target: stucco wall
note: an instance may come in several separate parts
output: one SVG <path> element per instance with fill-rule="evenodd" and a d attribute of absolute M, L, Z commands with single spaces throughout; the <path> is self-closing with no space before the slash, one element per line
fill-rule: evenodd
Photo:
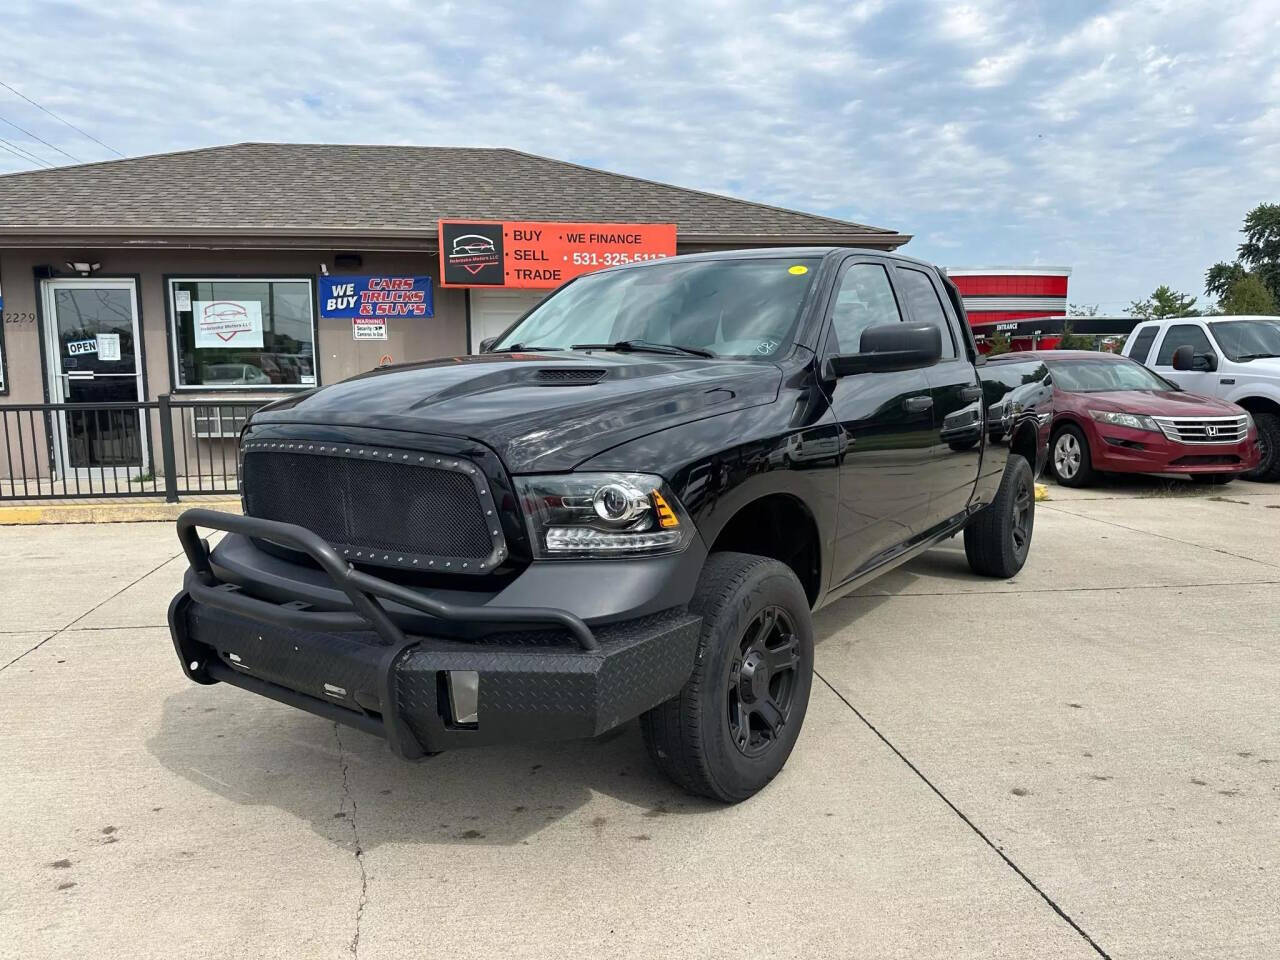
<path fill-rule="evenodd" d="M 39 283 L 33 276 L 34 265 L 49 264 L 66 276 L 66 261 L 100 262 L 99 276 L 139 275 L 138 289 L 148 400 L 171 390 L 170 342 L 166 328 L 166 275 L 318 275 L 322 261 L 335 273 L 331 251 L 277 253 L 204 250 L 139 250 L 41 249 L 0 251 L 0 285 L 4 300 L 4 346 L 9 392 L 0 403 L 44 403 L 46 375 L 41 362 L 40 325 L 18 319 L 36 314 Z M 466 353 L 465 291 L 435 287 L 435 316 L 424 320 L 391 319 L 388 323 L 388 341 L 353 342 L 350 320 L 318 318 L 317 357 L 320 383 L 331 383 L 375 367 L 383 354 L 389 354 L 397 362 Z M 431 254 L 364 254 L 359 274 L 436 274 L 438 263 Z"/>

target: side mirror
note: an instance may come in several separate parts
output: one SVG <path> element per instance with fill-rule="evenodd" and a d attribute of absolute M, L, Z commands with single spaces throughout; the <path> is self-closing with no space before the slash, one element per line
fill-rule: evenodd
<path fill-rule="evenodd" d="M 1215 372 L 1218 367 L 1218 360 L 1216 354 L 1210 351 L 1206 353 L 1196 354 L 1193 347 L 1187 343 L 1175 349 L 1171 361 L 1173 369 L 1181 371 Z"/>
<path fill-rule="evenodd" d="M 491 337 L 480 340 L 478 353 L 486 353 L 490 351 L 498 338 L 496 337 Z"/>
<path fill-rule="evenodd" d="M 832 357 L 829 362 L 831 371 L 836 377 L 868 372 L 917 369 L 934 365 L 942 358 L 941 330 L 932 323 L 906 323 L 898 322 L 867 327 L 862 333 L 858 353 Z"/>

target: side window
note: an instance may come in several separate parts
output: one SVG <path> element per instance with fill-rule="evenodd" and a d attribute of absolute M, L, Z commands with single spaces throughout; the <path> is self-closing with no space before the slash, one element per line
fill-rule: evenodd
<path fill-rule="evenodd" d="M 1157 366 L 1171 366 L 1173 354 L 1178 347 L 1190 344 L 1195 354 L 1200 354 L 1212 351 L 1212 347 L 1203 329 L 1198 324 L 1178 324 L 1169 327 L 1160 345 L 1156 362 Z"/>
<path fill-rule="evenodd" d="M 926 272 L 897 265 L 897 272 L 904 299 L 913 318 L 919 322 L 929 322 L 939 327 L 941 334 L 943 359 L 956 358 L 956 347 L 953 334 L 944 309 L 931 279 Z"/>
<path fill-rule="evenodd" d="M 1150 326 L 1140 329 L 1133 342 L 1127 355 L 1140 363 L 1146 364 L 1150 351 L 1159 327 Z"/>
<path fill-rule="evenodd" d="M 841 280 L 832 309 L 832 352 L 843 355 L 859 353 L 862 331 L 873 325 L 900 322 L 902 318 L 884 265 L 870 263 L 855 263 L 848 268 Z"/>

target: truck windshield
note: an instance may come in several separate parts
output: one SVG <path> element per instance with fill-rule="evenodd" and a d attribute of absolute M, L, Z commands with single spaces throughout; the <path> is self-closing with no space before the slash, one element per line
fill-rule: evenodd
<path fill-rule="evenodd" d="M 1130 390 L 1166 392 L 1177 389 L 1174 385 L 1136 362 L 1125 360 L 1087 360 L 1053 361 L 1050 365 L 1056 385 L 1064 391 L 1078 393 L 1093 393 Z"/>
<path fill-rule="evenodd" d="M 1280 357 L 1280 320 L 1229 320 L 1208 323 L 1222 351 L 1233 361 L 1238 362 L 1271 357 Z"/>
<path fill-rule="evenodd" d="M 708 351 L 717 357 L 764 359 L 779 355 L 788 348 L 819 262 L 817 258 L 732 259 L 677 261 L 587 275 L 572 282 L 538 306 L 494 345 L 494 351 L 515 348 L 568 349 L 577 344 L 608 344 L 631 341 Z"/>

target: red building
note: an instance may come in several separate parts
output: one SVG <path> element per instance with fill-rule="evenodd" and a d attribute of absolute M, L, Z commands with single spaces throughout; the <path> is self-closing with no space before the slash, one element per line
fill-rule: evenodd
<path fill-rule="evenodd" d="M 1063 317 L 1066 313 L 1070 267 L 963 267 L 947 269 L 947 273 L 956 285 L 964 301 L 971 326 L 980 342 L 996 332 L 1011 333 L 1018 330 L 1017 322 L 1042 317 Z M 1031 348 L 1031 343 L 1019 343 L 1014 347 Z M 1042 341 L 1040 346 L 1052 346 Z"/>

